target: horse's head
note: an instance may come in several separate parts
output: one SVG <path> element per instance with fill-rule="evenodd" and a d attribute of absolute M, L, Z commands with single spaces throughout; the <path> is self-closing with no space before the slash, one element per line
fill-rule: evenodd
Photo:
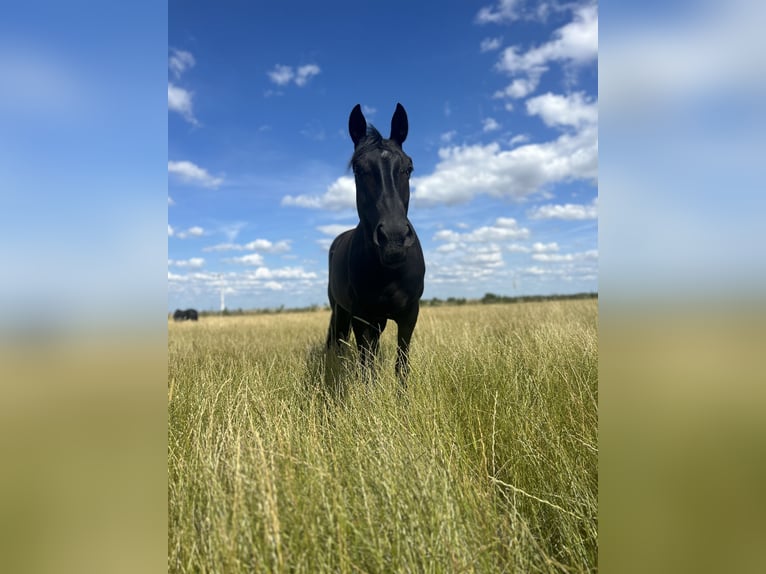
<path fill-rule="evenodd" d="M 354 107 L 349 118 L 349 132 L 355 148 L 351 163 L 356 181 L 356 202 L 362 228 L 366 236 L 376 247 L 382 265 L 393 268 L 402 265 L 406 259 L 408 249 L 415 243 L 415 234 L 407 217 L 410 194 L 409 181 L 413 166 L 411 158 L 403 151 L 402 144 L 408 135 L 408 118 L 404 108 L 398 103 L 391 121 L 391 134 L 389 139 L 384 139 L 374 127 L 369 128 L 359 105 Z"/>

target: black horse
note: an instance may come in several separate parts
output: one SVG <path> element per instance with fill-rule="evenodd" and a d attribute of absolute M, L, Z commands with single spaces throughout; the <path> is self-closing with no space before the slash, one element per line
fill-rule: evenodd
<path fill-rule="evenodd" d="M 351 162 L 356 184 L 356 203 L 360 221 L 357 227 L 341 234 L 333 241 L 329 253 L 329 277 L 328 294 L 332 312 L 327 339 L 327 349 L 336 349 L 340 340 L 347 340 L 352 326 L 363 367 L 371 366 L 379 346 L 379 338 L 390 318 L 398 325 L 396 372 L 402 384 L 407 378 L 409 346 L 419 313 L 419 301 L 424 289 L 425 264 L 420 242 L 407 216 L 410 196 L 409 180 L 413 169 L 412 159 L 401 148 L 408 134 L 408 118 L 404 108 L 398 103 L 391 122 L 391 137 L 385 140 L 373 126 L 368 126 L 359 104 L 354 107 L 349 118 L 349 132 L 355 147 Z"/>
<path fill-rule="evenodd" d="M 188 309 L 184 311 L 178 309 L 174 312 L 173 317 L 174 321 L 183 321 L 187 320 L 198 321 L 198 312 L 194 309 Z"/>

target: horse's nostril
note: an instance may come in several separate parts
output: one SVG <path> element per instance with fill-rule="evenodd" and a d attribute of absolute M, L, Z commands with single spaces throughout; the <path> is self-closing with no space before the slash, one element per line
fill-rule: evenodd
<path fill-rule="evenodd" d="M 382 224 L 379 224 L 376 228 L 373 237 L 374 243 L 379 246 L 382 246 L 386 244 L 387 240 Z"/>

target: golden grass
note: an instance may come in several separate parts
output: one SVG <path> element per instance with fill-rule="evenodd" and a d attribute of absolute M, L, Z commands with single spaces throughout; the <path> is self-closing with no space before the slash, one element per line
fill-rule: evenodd
<path fill-rule="evenodd" d="M 340 362 L 334 389 L 325 382 L 323 345 L 330 314 L 326 312 L 203 318 L 197 323 L 169 323 L 168 394 L 168 490 L 169 504 L 168 567 L 171 572 L 208 571 L 384 572 L 399 571 L 593 571 L 597 569 L 597 301 L 589 300 L 497 305 L 423 308 L 413 341 L 409 385 L 403 393 L 394 375 L 395 324 L 384 333 L 376 382 L 367 381 L 357 374 L 353 349 Z"/>

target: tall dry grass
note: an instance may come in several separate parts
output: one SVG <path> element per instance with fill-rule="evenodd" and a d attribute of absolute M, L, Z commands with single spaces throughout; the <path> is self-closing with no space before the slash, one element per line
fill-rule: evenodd
<path fill-rule="evenodd" d="M 353 349 L 332 370 L 335 376 L 325 380 L 323 345 L 329 314 L 324 312 L 243 317 L 206 318 L 197 323 L 170 324 L 168 388 L 168 565 L 171 572 L 293 571 L 298 572 L 468 572 L 593 571 L 597 569 L 597 304 L 595 300 L 424 308 L 414 336 L 408 389 L 402 392 L 394 375 L 395 325 L 391 324 L 382 339 L 380 366 L 373 383 L 356 372 Z"/>

